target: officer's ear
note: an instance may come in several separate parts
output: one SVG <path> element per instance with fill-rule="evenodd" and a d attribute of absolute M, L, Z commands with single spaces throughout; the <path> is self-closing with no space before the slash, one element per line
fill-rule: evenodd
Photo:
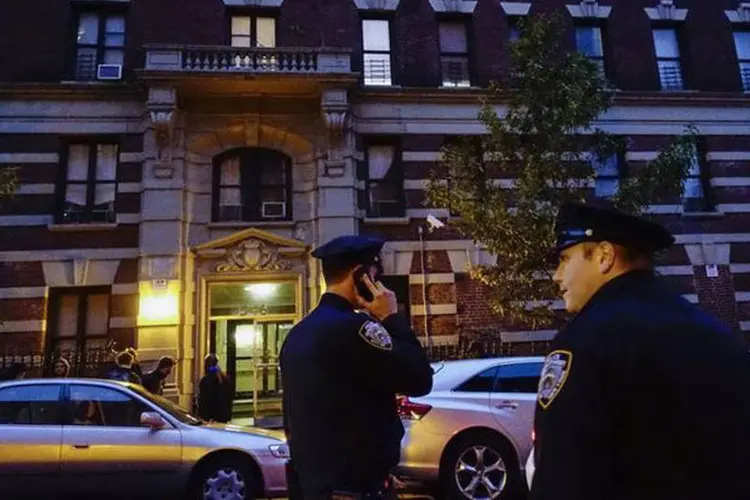
<path fill-rule="evenodd" d="M 599 244 L 596 250 L 596 261 L 598 265 L 600 273 L 605 274 L 609 273 L 615 266 L 618 253 L 618 249 L 611 242 L 604 241 Z"/>

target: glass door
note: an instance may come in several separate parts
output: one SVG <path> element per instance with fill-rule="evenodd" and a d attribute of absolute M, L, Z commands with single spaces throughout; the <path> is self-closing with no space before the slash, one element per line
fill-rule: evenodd
<path fill-rule="evenodd" d="M 227 358 L 227 367 L 234 372 L 235 388 L 235 399 L 253 399 L 256 395 L 260 398 L 269 398 L 280 397 L 279 355 L 281 346 L 294 322 L 290 321 L 230 320 L 227 325 L 227 345 L 228 349 Z"/>

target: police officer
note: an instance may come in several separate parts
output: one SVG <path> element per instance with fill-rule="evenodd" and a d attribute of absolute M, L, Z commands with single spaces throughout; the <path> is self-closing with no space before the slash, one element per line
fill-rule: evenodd
<path fill-rule="evenodd" d="M 570 203 L 561 208 L 556 225 L 559 264 L 554 278 L 563 296 L 567 311 L 576 315 L 557 335 L 547 356 L 539 386 L 535 424 L 535 461 L 537 467 L 531 490 L 531 500 L 703 500 L 710 498 L 733 500 L 750 499 L 750 365 L 741 339 L 709 315 L 671 291 L 653 274 L 653 254 L 672 245 L 674 238 L 660 225 L 607 208 Z"/>
<path fill-rule="evenodd" d="M 309 315 L 292 328 L 283 346 L 280 358 L 284 395 L 284 417 L 293 467 L 292 490 L 299 486 L 306 500 L 326 499 L 341 496 L 365 499 L 390 498 L 394 493 L 389 477 L 400 458 L 400 444 L 404 430 L 397 413 L 396 395 L 420 396 L 428 393 L 432 386 L 432 370 L 423 349 L 403 316 L 398 313 L 396 296 L 377 279 L 382 272 L 379 255 L 384 243 L 382 239 L 360 236 L 341 236 L 314 250 L 312 255 L 320 259 L 327 288 L 318 305 Z"/>

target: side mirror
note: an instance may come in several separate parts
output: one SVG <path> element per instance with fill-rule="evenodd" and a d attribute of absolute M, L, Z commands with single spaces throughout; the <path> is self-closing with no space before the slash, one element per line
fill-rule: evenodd
<path fill-rule="evenodd" d="M 143 412 L 140 417 L 140 421 L 142 425 L 150 427 L 153 430 L 158 430 L 163 428 L 166 426 L 166 422 L 161 415 L 155 412 Z"/>

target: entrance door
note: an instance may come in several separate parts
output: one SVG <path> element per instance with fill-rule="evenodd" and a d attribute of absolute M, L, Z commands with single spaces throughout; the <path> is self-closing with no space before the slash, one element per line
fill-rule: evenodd
<path fill-rule="evenodd" d="M 278 365 L 278 360 L 281 346 L 292 325 L 292 321 L 274 321 L 232 320 L 227 323 L 227 368 L 234 374 L 235 386 L 235 399 L 269 398 L 280 397 L 280 379 Z"/>

